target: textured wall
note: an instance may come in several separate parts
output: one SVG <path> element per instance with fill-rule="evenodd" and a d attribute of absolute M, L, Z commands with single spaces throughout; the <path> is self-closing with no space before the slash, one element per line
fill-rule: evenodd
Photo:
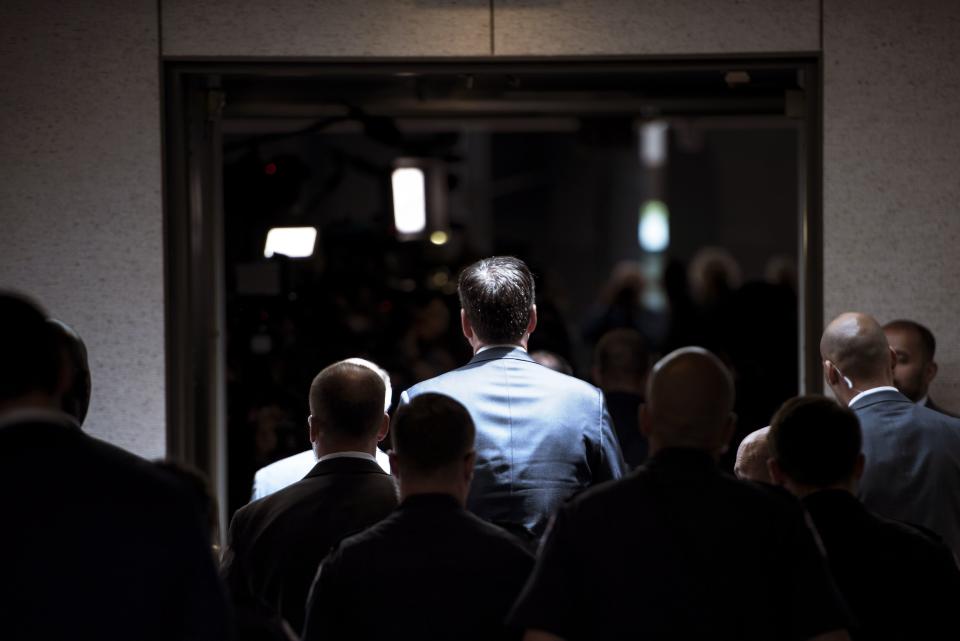
<path fill-rule="evenodd" d="M 949 408 L 960 409 L 960 302 L 957 283 L 960 272 L 960 71 L 960 3 L 925 0 L 909 3 L 892 0 L 827 0 L 824 9 L 824 224 L 825 316 L 829 319 L 848 308 L 866 311 L 882 321 L 908 316 L 928 325 L 937 337 L 940 373 L 931 394 Z"/>
<path fill-rule="evenodd" d="M 162 0 L 163 55 L 172 56 L 309 56 L 313 57 L 406 56 L 471 56 L 490 54 L 490 6 L 488 0 L 279 0 L 271 2 L 260 0 Z"/>
<path fill-rule="evenodd" d="M 162 455 L 164 444 L 163 260 L 158 79 L 159 25 L 155 0 L 102 0 L 87 3 L 47 0 L 6 0 L 0 4 L 0 260 L 0 287 L 16 287 L 36 295 L 51 312 L 76 326 L 90 344 L 95 389 L 88 430 L 146 456 Z M 825 89 L 825 305 L 827 317 L 847 308 L 864 309 L 884 320 L 908 314 L 930 325 L 941 341 L 941 373 L 934 396 L 960 410 L 960 296 L 951 295 L 960 265 L 960 184 L 955 173 L 960 161 L 960 74 L 953 62 L 960 53 L 960 4 L 863 0 L 825 0 L 823 21 Z M 283 2 L 162 0 L 163 53 L 172 56 L 437 56 L 490 54 L 491 25 L 488 0 L 287 0 Z M 820 48 L 819 0 L 666 0 L 590 2 L 583 0 L 496 0 L 493 26 L 497 55 L 688 54 L 812 51 Z"/>
<path fill-rule="evenodd" d="M 495 54 L 500 55 L 569 55 L 602 54 L 646 55 L 815 51 L 819 49 L 819 0 L 603 0 L 496 0 L 494 24 Z"/>
<path fill-rule="evenodd" d="M 165 443 L 163 254 L 156 3 L 152 0 L 99 0 L 95 3 L 45 0 L 4 0 L 0 5 L 0 236 L 0 288 L 15 288 L 32 294 L 54 315 L 74 326 L 87 342 L 92 366 L 93 397 L 86 430 L 147 457 L 163 455 Z"/>

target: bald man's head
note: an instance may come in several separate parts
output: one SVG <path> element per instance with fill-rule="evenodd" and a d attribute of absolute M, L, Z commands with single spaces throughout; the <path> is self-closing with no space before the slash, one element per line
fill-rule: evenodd
<path fill-rule="evenodd" d="M 824 331 L 820 345 L 821 356 L 824 360 L 825 375 L 833 387 L 834 381 L 830 379 L 835 376 L 848 389 L 858 388 L 862 391 L 870 386 L 887 385 L 892 384 L 892 370 L 894 359 L 885 334 L 878 322 L 869 315 L 856 312 L 849 312 L 840 315 L 831 322 Z M 832 365 L 839 369 L 841 373 L 834 372 Z"/>
<path fill-rule="evenodd" d="M 737 477 L 742 479 L 772 484 L 767 462 L 771 458 L 768 440 L 769 426 L 755 431 L 745 437 L 738 448 L 734 470 Z"/>
<path fill-rule="evenodd" d="M 359 439 L 368 438 L 377 433 L 384 423 L 385 385 L 379 373 L 369 366 L 346 361 L 340 361 L 325 368 L 313 380 L 309 394 L 311 418 L 317 429 L 330 437 L 344 439 Z"/>
<path fill-rule="evenodd" d="M 643 429 L 651 441 L 651 450 L 667 447 L 692 447 L 718 453 L 725 449 L 733 429 L 734 386 L 729 372 L 719 359 L 707 350 L 697 347 L 687 347 L 672 352 L 655 364 L 648 381 L 647 398 L 642 415 Z"/>

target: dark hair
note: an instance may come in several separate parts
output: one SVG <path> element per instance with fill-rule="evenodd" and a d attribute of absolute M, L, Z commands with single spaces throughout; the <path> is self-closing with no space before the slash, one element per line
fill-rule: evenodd
<path fill-rule="evenodd" d="M 478 338 L 485 342 L 511 342 L 519 340 L 526 331 L 535 297 L 534 277 L 523 261 L 513 257 L 491 257 L 479 261 L 464 269 L 459 276 L 458 289 L 461 305 Z"/>
<path fill-rule="evenodd" d="M 824 397 L 802 396 L 787 400 L 772 418 L 768 439 L 771 454 L 783 472 L 795 482 L 815 487 L 826 487 L 848 480 L 853 473 L 861 450 L 861 432 L 859 420 L 852 410 Z"/>
<path fill-rule="evenodd" d="M 348 362 L 340 361 L 325 368 L 313 379 L 309 394 L 311 412 L 324 431 L 349 438 L 365 438 L 376 433 L 382 423 L 384 412 L 385 386 L 379 374 L 368 367 Z"/>
<path fill-rule="evenodd" d="M 645 340 L 641 334 L 635 330 L 626 328 L 618 328 L 604 334 L 597 343 L 594 354 L 595 363 L 603 378 L 610 378 L 618 380 L 631 378 L 640 379 L 646 374 L 650 367 L 650 359 Z"/>
<path fill-rule="evenodd" d="M 52 394 L 57 391 L 62 365 L 61 354 L 52 327 L 46 320 L 46 314 L 36 305 L 26 298 L 14 293 L 0 291 L 0 400 L 8 401 L 38 391 Z"/>
<path fill-rule="evenodd" d="M 934 336 L 928 328 L 917 322 L 905 319 L 899 319 L 890 322 L 884 325 L 883 329 L 915 331 L 920 339 L 921 345 L 924 351 L 924 355 L 927 362 L 933 362 L 936 349 L 936 341 Z"/>
<path fill-rule="evenodd" d="M 462 404 L 447 396 L 434 393 L 426 393 L 413 398 L 411 402 L 398 408 L 391 428 L 393 448 L 402 465 L 417 472 L 430 473 L 449 466 L 460 459 L 474 447 L 475 428 L 470 414 Z"/>
<path fill-rule="evenodd" d="M 61 321 L 51 318 L 47 321 L 52 327 L 54 336 L 59 346 L 66 370 L 69 374 L 71 383 L 69 388 L 63 393 L 61 400 L 61 407 L 63 411 L 76 418 L 79 423 L 83 423 L 88 410 L 91 394 L 91 378 L 86 347 L 82 339 L 72 328 Z"/>

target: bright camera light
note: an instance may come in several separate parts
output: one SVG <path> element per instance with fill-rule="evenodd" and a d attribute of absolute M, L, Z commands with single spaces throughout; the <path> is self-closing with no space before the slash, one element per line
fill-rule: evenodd
<path fill-rule="evenodd" d="M 433 231 L 430 236 L 430 242 L 435 245 L 443 245 L 447 243 L 449 239 L 449 237 L 447 233 L 443 231 Z"/>
<path fill-rule="evenodd" d="M 640 154 L 644 167 L 654 169 L 664 165 L 667 157 L 667 142 L 668 124 L 663 121 L 652 121 L 645 124 L 641 127 Z"/>
<path fill-rule="evenodd" d="M 392 184 L 395 228 L 400 235 L 411 235 L 423 232 L 426 227 L 426 207 L 425 178 L 423 169 L 412 167 L 402 167 L 394 170 L 392 174 Z"/>
<path fill-rule="evenodd" d="M 294 258 L 303 258 L 312 256 L 317 235 L 317 229 L 313 227 L 279 227 L 269 229 L 264 250 L 264 257 L 269 258 L 275 254 L 279 254 Z"/>
<path fill-rule="evenodd" d="M 670 244 L 669 215 L 667 207 L 661 200 L 651 200 L 644 203 L 640 214 L 638 228 L 638 238 L 641 248 L 645 251 L 653 253 L 664 251 Z"/>

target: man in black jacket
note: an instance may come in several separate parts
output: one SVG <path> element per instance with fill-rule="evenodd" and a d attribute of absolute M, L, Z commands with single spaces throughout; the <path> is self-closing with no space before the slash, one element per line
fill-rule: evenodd
<path fill-rule="evenodd" d="M 346 540 L 323 562 L 311 592 L 304 641 L 325 640 L 421 639 L 493 640 L 520 636 L 518 630 L 509 631 L 502 621 L 532 568 L 533 558 L 523 545 L 506 531 L 484 521 L 464 509 L 473 471 L 475 428 L 467 410 L 458 402 L 443 395 L 426 393 L 398 409 L 393 428 L 392 467 L 399 480 L 402 502 L 397 512 L 364 532 Z"/>
<path fill-rule="evenodd" d="M 835 581 L 859 623 L 859 633 L 853 637 L 875 640 L 922 639 L 960 639 L 960 623 L 954 610 L 960 601 L 960 573 L 948 547 L 933 533 L 905 523 L 884 518 L 868 510 L 854 495 L 864 465 L 859 421 L 853 411 L 823 397 L 799 397 L 786 402 L 773 418 L 768 441 L 773 457 L 770 463 L 771 476 L 792 493 L 801 498 L 815 525 L 825 549 Z"/>
<path fill-rule="evenodd" d="M 214 640 L 227 638 L 225 606 L 206 536 L 190 495 L 150 463 L 82 432 L 77 417 L 64 411 L 63 399 L 76 382 L 57 341 L 56 330 L 33 304 L 18 296 L 0 293 L 0 485 L 3 489 L 0 552 L 0 635 L 3 639 Z"/>
<path fill-rule="evenodd" d="M 641 425 L 650 442 L 650 461 L 624 479 L 588 490 L 563 506 L 545 540 L 533 574 L 509 619 L 527 629 L 526 641 L 647 639 L 651 640 L 702 639 L 737 641 L 783 639 L 847 639 L 845 611 L 797 501 L 777 488 L 739 481 L 719 471 L 716 460 L 726 448 L 734 428 L 732 376 L 714 355 L 700 348 L 685 348 L 671 353 L 654 366 L 648 382 L 646 402 L 641 411 Z"/>
<path fill-rule="evenodd" d="M 376 462 L 374 448 L 387 432 L 390 423 L 383 406 L 384 384 L 377 372 L 362 365 L 341 361 L 322 370 L 311 384 L 309 429 L 317 463 L 304 479 L 238 510 L 231 523 L 221 570 L 231 597 L 238 608 L 251 609 L 267 615 L 278 613 L 297 631 L 302 627 L 307 593 L 320 561 L 340 539 L 368 527 L 388 515 L 397 505 L 396 487 L 392 477 L 384 472 Z"/>

